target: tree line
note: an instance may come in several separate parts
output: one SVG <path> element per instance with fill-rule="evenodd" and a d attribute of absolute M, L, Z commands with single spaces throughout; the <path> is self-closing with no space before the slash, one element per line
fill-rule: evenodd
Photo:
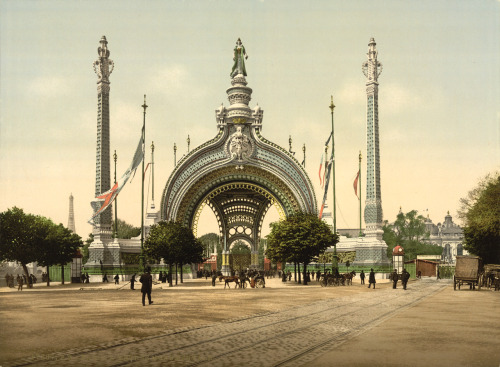
<path fill-rule="evenodd" d="M 15 207 L 0 213 L 0 261 L 16 261 L 20 263 L 27 278 L 29 278 L 27 264 L 34 262 L 47 267 L 47 273 L 50 266 L 61 265 L 62 277 L 64 283 L 64 265 L 70 262 L 82 245 L 81 237 L 61 224 L 56 224 L 49 219 L 43 216 L 24 213 L 22 209 Z M 47 280 L 47 285 L 50 285 L 50 278 L 48 275 Z"/>

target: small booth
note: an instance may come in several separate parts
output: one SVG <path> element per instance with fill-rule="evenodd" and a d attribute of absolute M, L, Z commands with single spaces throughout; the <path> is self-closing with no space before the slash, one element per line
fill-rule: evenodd
<path fill-rule="evenodd" d="M 393 259 L 393 268 L 396 269 L 398 274 L 401 274 L 404 268 L 404 255 L 405 255 L 403 247 L 402 247 L 398 245 L 394 247 L 392 255 Z"/>
<path fill-rule="evenodd" d="M 83 256 L 80 251 L 80 249 L 78 249 L 76 253 L 73 257 L 71 265 L 71 283 L 81 283 L 82 265 L 82 260 Z"/>

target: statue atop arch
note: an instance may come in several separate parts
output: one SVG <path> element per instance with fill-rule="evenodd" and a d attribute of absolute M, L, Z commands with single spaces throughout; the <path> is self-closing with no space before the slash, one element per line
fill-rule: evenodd
<path fill-rule="evenodd" d="M 247 55 L 244 47 L 239 37 L 234 48 L 234 55 L 233 60 L 234 62 L 230 76 L 233 78 L 234 77 L 239 74 L 241 74 L 245 76 L 247 76 L 244 59 L 248 59 L 248 55 Z"/>

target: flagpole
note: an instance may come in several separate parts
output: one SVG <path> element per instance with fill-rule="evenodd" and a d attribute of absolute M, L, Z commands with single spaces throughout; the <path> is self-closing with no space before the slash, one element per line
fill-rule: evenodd
<path fill-rule="evenodd" d="M 334 133 L 334 110 L 335 106 L 333 102 L 333 96 L 331 96 L 331 103 L 329 107 L 331 110 L 332 130 L 332 155 L 333 159 L 332 166 L 333 173 L 332 171 L 333 189 L 333 224 L 334 234 L 337 234 L 336 227 L 336 206 L 335 183 L 335 156 Z M 334 258 L 332 262 L 332 267 L 338 268 L 337 257 L 336 244 L 334 244 Z"/>
<path fill-rule="evenodd" d="M 114 203 L 115 220 L 114 221 L 114 229 L 113 238 L 117 238 L 117 198 L 115 198 Z M 116 185 L 117 182 L 116 177 L 116 170 L 117 156 L 116 151 L 115 149 L 113 157 L 114 161 L 114 184 Z"/>
<path fill-rule="evenodd" d="M 152 141 L 151 148 L 151 163 L 152 169 L 151 167 L 152 173 L 152 206 L 154 206 L 154 151 L 155 147 L 154 145 L 154 141 Z"/>
<path fill-rule="evenodd" d="M 145 166 L 144 168 L 145 144 L 145 128 L 146 108 L 148 107 L 146 104 L 146 95 L 144 95 L 144 103 L 141 107 L 144 109 L 143 114 L 142 142 L 142 179 L 141 202 L 141 249 L 139 261 L 140 271 L 143 272 L 145 263 L 144 250 L 144 172 Z"/>
<path fill-rule="evenodd" d="M 362 194 L 361 190 L 362 186 L 361 181 L 361 165 L 362 155 L 360 150 L 359 152 L 359 196 L 359 237 L 362 237 L 362 223 L 361 204 L 361 200 Z"/>

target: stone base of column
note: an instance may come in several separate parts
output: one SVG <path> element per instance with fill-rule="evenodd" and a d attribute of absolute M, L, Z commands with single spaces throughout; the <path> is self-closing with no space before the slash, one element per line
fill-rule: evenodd
<path fill-rule="evenodd" d="M 259 269 L 260 266 L 259 261 L 259 255 L 258 251 L 252 251 L 251 256 L 251 263 L 250 268 L 255 269 Z"/>
<path fill-rule="evenodd" d="M 389 272 L 391 267 L 391 263 L 387 256 L 387 244 L 382 240 L 380 240 L 375 237 L 359 237 L 356 243 L 356 256 L 355 260 L 352 265 L 354 266 L 373 267 L 386 267 Z"/>
<path fill-rule="evenodd" d="M 226 276 L 230 276 L 231 275 L 230 262 L 230 255 L 229 251 L 223 251 L 222 256 L 222 265 L 221 270 L 222 274 Z"/>

